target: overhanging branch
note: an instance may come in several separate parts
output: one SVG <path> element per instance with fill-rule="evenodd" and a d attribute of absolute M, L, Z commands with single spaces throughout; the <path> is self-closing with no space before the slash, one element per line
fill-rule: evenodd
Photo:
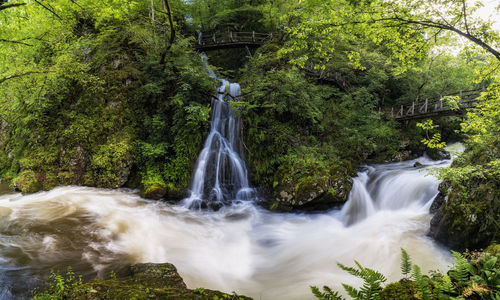
<path fill-rule="evenodd" d="M 0 11 L 6 9 L 14 7 L 17 7 L 22 6 L 27 4 L 25 3 L 15 3 L 11 4 L 4 4 L 0 5 Z"/>
<path fill-rule="evenodd" d="M 0 42 L 12 43 L 16 44 L 20 44 L 28 46 L 33 46 L 33 45 L 20 41 L 11 40 L 1 39 L 0 38 Z"/>
<path fill-rule="evenodd" d="M 30 71 L 28 72 L 20 73 L 6 76 L 2 78 L 0 78 L 0 84 L 1 84 L 6 81 L 11 79 L 20 77 L 33 74 L 43 74 L 52 72 L 54 71 Z"/>

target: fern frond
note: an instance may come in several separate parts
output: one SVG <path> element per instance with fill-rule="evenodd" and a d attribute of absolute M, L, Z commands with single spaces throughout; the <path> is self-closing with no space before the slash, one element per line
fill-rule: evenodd
<path fill-rule="evenodd" d="M 338 266 L 343 270 L 354 276 L 361 278 L 362 278 L 362 274 L 361 271 L 358 270 L 353 268 L 354 267 L 348 267 L 340 263 L 337 263 Z"/>
<path fill-rule="evenodd" d="M 409 255 L 406 251 L 405 249 L 401 248 L 401 271 L 404 276 L 407 276 L 411 271 L 411 267 L 412 265 L 411 260 Z"/>
<path fill-rule="evenodd" d="M 346 284 L 342 284 L 342 285 L 348 294 L 350 296 L 355 299 L 361 299 L 362 293 L 358 290 L 355 288 L 351 286 Z"/>
<path fill-rule="evenodd" d="M 323 288 L 324 293 L 320 291 L 318 287 L 314 286 L 310 286 L 312 292 L 315 297 L 321 300 L 344 300 L 344 298 L 337 292 L 330 289 L 329 287 L 325 286 Z"/>
<path fill-rule="evenodd" d="M 475 293 L 476 294 L 481 295 L 484 293 L 490 292 L 491 290 L 486 286 L 472 282 L 472 285 L 467 287 L 463 290 L 462 296 L 465 298 L 467 298 L 471 296 Z"/>
<path fill-rule="evenodd" d="M 384 275 L 374 270 L 367 268 L 363 268 L 362 272 L 363 274 L 364 283 L 360 290 L 363 296 L 363 299 L 373 299 L 377 297 L 382 290 L 382 285 L 386 280 Z"/>
<path fill-rule="evenodd" d="M 433 299 L 450 299 L 450 295 L 448 294 L 455 294 L 456 292 L 455 293 L 454 287 L 450 278 L 448 275 L 442 275 L 438 277 L 433 277 L 431 281 L 434 287 L 432 291 L 433 295 Z"/>
<path fill-rule="evenodd" d="M 454 279 L 455 281 L 463 283 L 467 282 L 469 278 L 470 272 L 470 266 L 465 257 L 461 254 L 457 252 L 453 251 L 452 252 L 454 259 L 454 269 L 450 270 L 449 273 L 450 277 Z"/>
<path fill-rule="evenodd" d="M 432 299 L 432 295 L 428 282 L 428 277 L 422 275 L 420 267 L 418 265 L 414 265 L 413 268 L 412 276 L 415 282 L 418 291 L 422 300 L 430 300 Z"/>

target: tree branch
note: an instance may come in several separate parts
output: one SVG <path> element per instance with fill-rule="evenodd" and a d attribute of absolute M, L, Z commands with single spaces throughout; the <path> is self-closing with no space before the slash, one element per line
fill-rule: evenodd
<path fill-rule="evenodd" d="M 6 76 L 2 78 L 0 78 L 0 84 L 1 84 L 6 81 L 10 79 L 16 78 L 28 75 L 35 74 L 45 74 L 54 71 L 30 71 L 28 72 L 20 73 Z"/>
<path fill-rule="evenodd" d="M 405 19 L 398 17 L 394 17 L 393 20 L 396 21 L 401 22 L 401 24 L 415 24 L 433 28 L 441 29 L 451 31 L 456 33 L 462 36 L 476 44 L 492 54 L 500 61 L 500 52 L 490 46 L 483 41 L 479 38 L 471 34 L 464 32 L 453 26 L 446 25 L 432 21 L 428 20 L 422 21 L 413 20 L 409 19 Z"/>
<path fill-rule="evenodd" d="M 9 40 L 4 39 L 0 39 L 0 42 L 5 42 L 9 43 L 20 44 L 28 46 L 33 46 L 33 45 L 19 41 Z"/>
<path fill-rule="evenodd" d="M 464 22 L 466 30 L 466 33 L 469 34 L 470 34 L 467 21 L 466 7 L 465 0 L 462 0 L 463 8 L 463 12 Z"/>
<path fill-rule="evenodd" d="M 35 2 L 44 8 L 48 11 L 50 12 L 60 20 L 62 21 L 63 19 L 52 9 L 46 6 L 39 1 L 38 0 L 34 0 Z"/>
<path fill-rule="evenodd" d="M 10 8 L 15 7 L 26 5 L 26 3 L 16 3 L 12 4 L 0 4 L 0 11 L 6 9 Z"/>

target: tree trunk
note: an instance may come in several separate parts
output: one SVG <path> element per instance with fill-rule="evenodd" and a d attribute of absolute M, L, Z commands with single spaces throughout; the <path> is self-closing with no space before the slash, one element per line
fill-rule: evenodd
<path fill-rule="evenodd" d="M 168 0 L 162 0 L 163 7 L 166 7 L 167 11 L 170 28 L 170 38 L 169 43 L 165 45 L 165 49 L 161 56 L 160 64 L 164 64 L 165 62 L 167 53 L 170 48 L 174 42 L 176 33 L 173 18 L 173 16 L 170 4 Z"/>

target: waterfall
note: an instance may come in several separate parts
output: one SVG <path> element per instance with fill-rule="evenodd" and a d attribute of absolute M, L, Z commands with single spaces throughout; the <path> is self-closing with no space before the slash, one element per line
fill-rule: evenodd
<path fill-rule="evenodd" d="M 240 84 L 217 78 L 213 71 L 208 70 L 212 78 L 219 79 L 220 85 L 216 90 L 216 96 L 212 101 L 211 127 L 203 148 L 198 157 L 190 189 L 190 196 L 182 201 L 185 206 L 191 208 L 204 208 L 208 207 L 216 210 L 224 205 L 236 202 L 252 200 L 255 196 L 255 190 L 249 184 L 247 167 L 242 157 L 242 143 L 240 138 L 241 130 L 241 119 L 230 106 L 230 101 L 238 101 L 241 95 Z"/>
<path fill-rule="evenodd" d="M 429 169 L 433 168 L 446 166 L 450 164 L 452 160 L 437 161 L 433 161 L 426 157 L 422 157 L 415 160 L 396 163 L 372 165 L 359 172 L 357 177 L 353 179 L 354 183 L 348 199 L 341 211 L 341 216 L 346 224 L 350 225 L 361 221 L 380 211 L 413 210 L 429 206 L 434 198 L 439 193 L 437 189 L 440 181 L 429 173 Z"/>

